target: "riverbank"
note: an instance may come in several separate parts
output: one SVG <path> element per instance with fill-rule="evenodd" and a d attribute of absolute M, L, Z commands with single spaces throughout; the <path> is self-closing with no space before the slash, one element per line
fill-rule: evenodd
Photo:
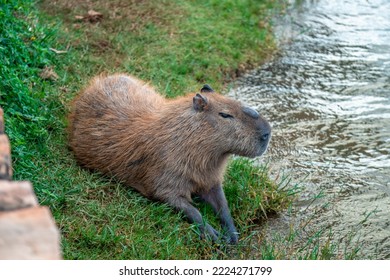
<path fill-rule="evenodd" d="M 102 72 L 129 72 L 152 83 L 162 93 L 170 97 L 199 90 L 200 85 L 208 83 L 218 90 L 226 92 L 230 81 L 247 68 L 257 66 L 275 50 L 268 18 L 270 11 L 277 8 L 272 1 L 257 2 L 251 1 L 161 1 L 152 5 L 148 2 L 108 1 L 83 2 L 73 1 L 41 1 L 38 6 L 28 1 L 13 1 L 5 2 L 1 17 L 2 46 L 1 59 L 1 104 L 4 108 L 9 136 L 11 140 L 16 180 L 28 179 L 32 181 L 41 204 L 50 206 L 62 234 L 62 246 L 65 259 L 189 259 L 308 258 L 333 258 L 325 248 L 315 243 L 311 255 L 295 249 L 293 232 L 280 240 L 268 239 L 259 226 L 267 221 L 266 217 L 278 213 L 291 206 L 292 197 L 297 190 L 297 186 L 290 186 L 287 179 L 276 183 L 268 179 L 266 167 L 259 168 L 244 160 L 235 160 L 230 164 L 225 183 L 227 198 L 241 235 L 239 247 L 217 246 L 205 241 L 199 241 L 195 228 L 184 221 L 182 215 L 176 214 L 166 205 L 150 202 L 135 192 L 99 175 L 79 168 L 67 149 L 65 129 L 69 102 L 91 77 Z M 210 223 L 217 224 L 210 210 L 199 204 Z"/>

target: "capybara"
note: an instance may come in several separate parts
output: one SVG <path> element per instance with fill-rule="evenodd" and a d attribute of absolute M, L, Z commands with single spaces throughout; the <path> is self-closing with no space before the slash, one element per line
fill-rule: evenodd
<path fill-rule="evenodd" d="M 230 155 L 234 154 L 247 157 L 257 157 L 265 152 L 271 136 L 271 128 L 268 122 L 254 110 L 236 101 L 215 93 L 210 86 L 204 85 L 199 92 L 172 99 L 165 98 L 157 93 L 153 88 L 137 78 L 124 74 L 116 74 L 107 76 L 103 75 L 94 78 L 86 89 L 75 98 L 69 120 L 69 144 L 79 164 L 116 178 L 125 184 L 134 188 L 146 197 L 164 202 L 185 214 L 189 221 L 198 225 L 202 236 L 207 236 L 216 241 L 223 239 L 233 244 L 238 242 L 238 234 L 229 210 L 222 186 L 224 172 Z M 192 204 L 192 196 L 197 196 L 211 205 L 219 219 L 226 234 L 222 235 L 210 225 L 204 222 L 200 213 Z"/>

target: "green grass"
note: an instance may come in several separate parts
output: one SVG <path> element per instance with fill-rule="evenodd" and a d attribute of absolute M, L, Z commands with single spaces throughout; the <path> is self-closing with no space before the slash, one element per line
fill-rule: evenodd
<path fill-rule="evenodd" d="M 212 1 L 139 1 L 135 4 L 124 0 L 96 1 L 90 4 L 81 4 L 77 1 L 58 1 L 55 6 L 48 1 L 42 1 L 41 6 L 47 13 L 64 22 L 68 32 L 62 34 L 62 46 L 68 46 L 70 54 L 77 53 L 79 63 L 67 66 L 67 71 L 73 72 L 83 80 L 103 71 L 107 72 L 122 71 L 130 72 L 143 79 L 152 81 L 166 96 L 175 96 L 191 91 L 199 90 L 199 86 L 207 81 L 218 90 L 225 88 L 225 82 L 231 79 L 232 75 L 246 66 L 258 64 L 269 54 L 274 47 L 271 33 L 265 20 L 269 7 L 272 7 L 272 1 L 238 1 L 234 0 Z M 94 24 L 74 20 L 75 16 L 86 14 L 89 9 L 101 12 L 104 16 L 102 21 Z M 262 24 L 268 28 L 258 28 Z"/>
<path fill-rule="evenodd" d="M 72 99 L 91 77 L 101 72 L 129 72 L 152 83 L 165 95 L 171 97 L 198 90 L 203 83 L 208 83 L 218 90 L 226 90 L 232 78 L 247 68 L 260 64 L 275 48 L 267 18 L 270 11 L 279 7 L 274 1 L 227 0 L 219 1 L 120 1 L 56 1 L 56 5 L 50 1 L 0 0 L 0 104 L 5 111 L 6 131 L 11 141 L 15 180 L 31 180 L 41 204 L 49 206 L 61 231 L 63 255 L 67 259 L 241 259 L 262 258 L 266 259 L 313 258 L 336 258 L 332 242 L 321 242 L 321 235 L 310 235 L 306 245 L 300 246 L 299 230 L 291 230 L 290 234 L 267 237 L 266 225 L 269 218 L 292 207 L 293 198 L 298 189 L 285 179 L 275 182 L 269 179 L 267 167 L 259 167 L 244 158 L 231 160 L 225 180 L 225 192 L 240 235 L 239 246 L 217 245 L 198 238 L 196 227 L 185 222 L 182 216 L 163 204 L 149 201 L 134 191 L 107 178 L 80 168 L 67 148 L 66 133 L 66 116 Z M 102 21 L 92 23 L 74 19 L 78 15 L 85 15 L 90 8 L 103 14 Z M 218 222 L 208 207 L 201 203 L 197 203 L 205 218 L 218 229 Z M 42 78 L 42 70 L 50 66 L 58 75 Z"/>

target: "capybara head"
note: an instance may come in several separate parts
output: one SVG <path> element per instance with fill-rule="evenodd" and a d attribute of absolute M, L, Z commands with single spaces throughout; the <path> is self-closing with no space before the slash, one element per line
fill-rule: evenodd
<path fill-rule="evenodd" d="M 239 102 L 215 93 L 209 85 L 204 85 L 200 92 L 193 97 L 193 107 L 199 114 L 203 114 L 204 119 L 214 130 L 218 132 L 218 136 L 216 141 L 220 141 L 220 146 L 226 154 L 234 154 L 249 157 L 254 157 L 262 155 L 266 151 L 271 135 L 271 127 L 267 120 L 262 117 L 258 112 L 251 108 L 243 105 Z"/>

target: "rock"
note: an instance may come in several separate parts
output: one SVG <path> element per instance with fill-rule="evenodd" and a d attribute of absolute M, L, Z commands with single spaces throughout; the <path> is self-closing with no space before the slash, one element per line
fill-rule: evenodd
<path fill-rule="evenodd" d="M 15 181 L 13 182 L 9 181 L 0 181 L 0 211 L 6 211 L 25 208 L 30 207 L 38 206 L 38 202 L 33 190 L 31 183 L 26 181 Z"/>
<path fill-rule="evenodd" d="M 54 259 L 61 259 L 60 244 L 60 240 L 59 233 L 56 227 L 48 207 L 40 206 L 13 211 L 5 212 L 0 212 L 0 259 L 26 260 L 39 259 L 43 260 Z"/>
<path fill-rule="evenodd" d="M 0 110 L 0 180 L 10 180 L 12 177 L 11 153 L 10 144 L 7 135 L 4 134 L 4 128 L 3 111 L 1 107 Z"/>

